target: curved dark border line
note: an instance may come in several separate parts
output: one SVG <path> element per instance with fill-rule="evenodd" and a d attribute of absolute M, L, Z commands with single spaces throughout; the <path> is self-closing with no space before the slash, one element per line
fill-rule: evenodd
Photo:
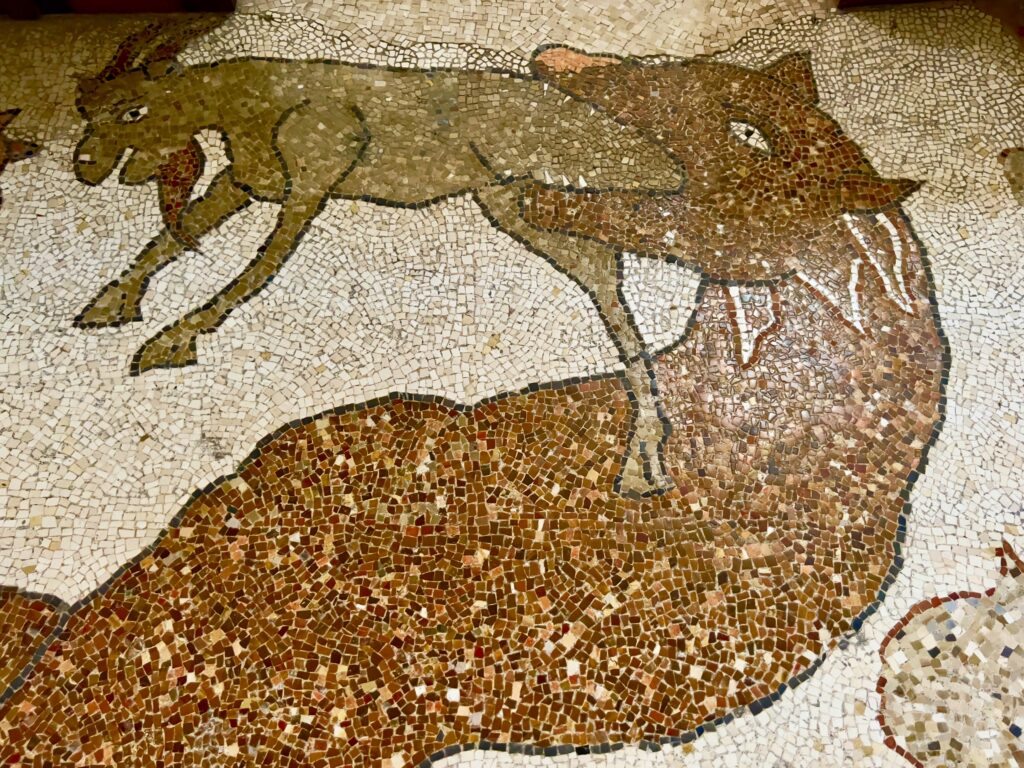
<path fill-rule="evenodd" d="M 482 406 L 534 392 L 618 378 L 623 386 L 627 385 L 624 372 L 617 371 L 586 377 L 572 377 L 542 384 L 529 384 L 517 390 L 503 392 L 468 405 L 439 396 L 393 391 L 377 398 L 343 405 L 288 422 L 262 438 L 250 454 L 239 463 L 234 471 L 222 476 L 195 490 L 153 542 L 116 570 L 98 587 L 72 604 L 50 595 L 14 588 L 15 592 L 29 598 L 45 600 L 62 611 L 57 627 L 38 647 L 32 659 L 0 696 L 0 705 L 5 704 L 27 681 L 38 662 L 49 648 L 61 635 L 71 615 L 108 590 L 120 576 L 154 551 L 168 532 L 177 527 L 191 505 L 200 497 L 211 492 L 218 486 L 235 478 L 260 456 L 265 447 L 286 432 L 322 418 L 380 405 L 397 400 L 432 403 L 449 409 L 456 414 L 468 413 Z M 909 471 L 906 484 L 900 496 L 903 500 L 894 547 L 893 562 L 877 593 L 874 601 L 852 620 L 850 630 L 835 644 L 836 648 L 845 648 L 850 638 L 859 631 L 865 620 L 875 613 L 903 566 L 902 548 L 905 542 L 907 519 L 911 512 L 910 496 L 917 481 L 926 468 L 928 454 L 939 438 L 946 419 L 946 391 L 952 358 L 949 342 L 942 328 L 930 264 L 923 244 L 912 226 L 910 230 L 917 245 L 928 288 L 929 305 L 942 350 L 942 363 L 937 421 L 915 468 Z M 787 689 L 794 688 L 811 677 L 823 663 L 832 650 L 826 650 L 806 669 L 780 686 L 776 692 L 701 725 L 679 736 L 663 738 L 657 741 L 642 740 L 635 745 L 647 751 L 658 751 L 664 746 L 687 744 L 747 713 L 756 715 L 776 702 Z M 618 742 L 589 746 L 562 745 L 543 747 L 520 743 L 494 743 L 483 740 L 475 743 L 451 746 L 428 757 L 418 768 L 427 768 L 442 759 L 463 751 L 486 749 L 533 756 L 555 756 L 572 753 L 583 754 L 601 754 L 622 749 L 627 744 Z M 682 337 L 669 347 L 670 352 L 688 339 L 696 317 L 693 312 Z"/>
<path fill-rule="evenodd" d="M 541 384 L 530 384 L 517 390 L 504 392 L 469 404 L 457 403 L 447 398 L 394 391 L 383 396 L 330 409 L 286 423 L 261 439 L 255 448 L 233 471 L 192 492 L 187 501 L 149 545 L 117 569 L 98 587 L 71 605 L 55 597 L 14 588 L 15 593 L 35 599 L 44 599 L 62 610 L 57 627 L 38 647 L 32 659 L 0 696 L 1 707 L 26 683 L 40 659 L 63 631 L 70 616 L 97 596 L 105 593 L 116 579 L 154 551 L 167 532 L 177 526 L 192 503 L 219 485 L 236 477 L 261 454 L 262 449 L 285 432 L 318 419 L 362 408 L 371 408 L 396 399 L 435 403 L 458 413 L 465 413 L 487 404 L 537 391 L 598 381 L 615 377 L 629 389 L 624 373 L 617 371 L 586 377 L 571 377 Z M 916 483 L 927 467 L 928 455 L 940 436 L 946 420 L 947 390 L 952 357 L 948 339 L 943 331 L 929 258 L 917 232 L 911 226 L 910 231 L 918 250 L 927 285 L 929 306 L 942 350 L 942 357 L 937 419 L 930 438 L 923 448 L 917 465 L 909 471 L 904 489 L 900 494 L 904 504 L 899 516 L 892 563 L 874 599 L 851 623 L 851 629 L 836 642 L 835 648 L 846 648 L 850 639 L 877 610 L 902 568 L 908 516 L 911 512 L 910 496 Z M 811 677 L 830 653 L 831 649 L 824 651 L 809 667 L 780 686 L 777 691 L 727 714 L 713 719 L 679 736 L 637 742 L 635 746 L 648 751 L 689 743 L 747 713 L 757 715 L 777 701 L 787 689 L 794 688 Z M 442 759 L 461 752 L 482 749 L 527 755 L 552 756 L 567 754 L 601 754 L 623 749 L 627 744 L 618 742 L 589 746 L 559 745 L 543 747 L 520 743 L 496 743 L 483 741 L 451 746 L 428 757 L 418 768 L 427 768 Z M 661 350 L 660 355 L 674 350 L 689 337 L 696 315 L 695 310 L 679 339 Z M 407 71 L 416 67 L 384 67 L 352 64 L 356 67 Z M 701 272 L 702 277 L 697 296 L 701 301 L 709 279 Z M 531 76 L 500 69 L 484 69 L 492 72 L 514 74 L 517 78 Z M 362 197 L 357 199 L 379 204 L 383 201 Z M 909 225 L 910 219 L 901 207 L 900 215 Z M 313 60 L 325 63 L 348 63 L 338 60 Z M 447 68 L 428 69 L 424 72 L 452 71 Z M 680 261 L 659 256 L 659 260 L 675 263 Z M 588 297 L 591 291 L 581 285 Z M 730 46 L 720 55 L 737 46 Z M 626 311 L 633 315 L 627 304 Z"/>

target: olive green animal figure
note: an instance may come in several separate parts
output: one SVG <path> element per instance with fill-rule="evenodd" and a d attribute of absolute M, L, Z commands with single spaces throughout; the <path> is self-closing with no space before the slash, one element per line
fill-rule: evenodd
<path fill-rule="evenodd" d="M 39 151 L 39 145 L 33 142 L 11 138 L 4 135 L 7 125 L 22 111 L 19 109 L 13 109 L 0 112 L 0 174 L 5 169 L 8 163 L 25 159 L 34 155 Z M 2 194 L 0 194 L 0 204 L 2 204 Z"/>
<path fill-rule="evenodd" d="M 212 332 L 238 307 L 262 290 L 294 252 L 308 226 L 330 199 L 351 199 L 398 207 L 418 207 L 470 192 L 490 222 L 577 282 L 593 301 L 627 368 L 636 413 L 632 444 L 621 482 L 623 492 L 644 494 L 672 487 L 658 457 L 665 433 L 642 340 L 619 294 L 620 273 L 613 247 L 527 226 L 520 216 L 521 187 L 538 183 L 556 188 L 676 190 L 684 183 L 681 167 L 660 142 L 536 78 L 503 71 L 420 70 L 377 67 L 330 61 L 293 61 L 249 57 L 184 67 L 174 59 L 186 42 L 217 24 L 217 16 L 147 28 L 123 42 L 104 71 L 81 82 L 76 105 L 88 124 L 74 155 L 77 178 L 90 185 L 102 184 L 131 149 L 119 173 L 122 184 L 158 182 L 166 227 L 119 277 L 105 287 L 75 320 L 81 329 L 118 326 L 141 318 L 140 304 L 151 277 L 201 237 L 255 200 L 281 204 L 275 228 L 243 271 L 204 304 L 163 329 L 140 348 L 131 363 L 132 373 L 197 363 L 197 337 Z M 204 162 L 195 135 L 210 127 L 222 133 L 231 162 L 199 200 L 189 199 Z"/>

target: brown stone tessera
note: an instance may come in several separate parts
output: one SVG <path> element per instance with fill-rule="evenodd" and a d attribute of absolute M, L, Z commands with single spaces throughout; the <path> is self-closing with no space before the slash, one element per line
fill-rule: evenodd
<path fill-rule="evenodd" d="M 821 108 L 811 55 L 791 52 L 758 69 L 705 58 L 628 57 L 545 44 L 532 55 L 529 73 L 389 67 L 251 57 L 185 66 L 179 54 L 221 20 L 156 22 L 137 31 L 78 85 L 77 106 L 85 131 L 67 164 L 85 185 L 156 183 L 163 229 L 74 318 L 75 333 L 100 335 L 149 317 L 143 298 L 160 271 L 252 203 L 280 205 L 275 223 L 238 278 L 144 342 L 133 358 L 113 361 L 138 379 L 168 367 L 194 371 L 214 354 L 205 343 L 227 316 L 270 284 L 330 199 L 414 209 L 469 194 L 490 224 L 573 281 L 593 303 L 620 359 L 617 371 L 530 385 L 469 404 L 401 391 L 284 424 L 263 439 L 233 473 L 196 491 L 155 542 L 76 604 L 14 588 L 0 590 L 0 764 L 35 766 L 422 766 L 481 747 L 541 755 L 687 743 L 742 714 L 758 713 L 815 672 L 823 657 L 875 610 L 899 569 L 910 494 L 943 423 L 949 354 L 940 326 L 929 263 L 904 206 L 921 181 L 881 175 L 836 120 Z M 622 290 L 625 256 L 682 264 L 700 275 L 695 307 L 679 339 L 655 349 L 646 343 Z M 213 125 L 227 140 L 229 162 L 203 193 L 194 194 L 207 160 L 194 134 Z"/>

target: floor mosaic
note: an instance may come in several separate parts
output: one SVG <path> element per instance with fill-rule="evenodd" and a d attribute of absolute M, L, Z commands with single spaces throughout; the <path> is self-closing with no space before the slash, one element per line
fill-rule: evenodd
<path fill-rule="evenodd" d="M 995 19 L 957 4 L 837 15 L 822 2 L 509 4 L 246 2 L 234 16 L 62 19 L 0 24 L 0 189 L 0 339 L 0 761 L 25 766 L 662 766 L 1024 766 L 1020 537 L 1023 452 L 1024 53 Z"/>

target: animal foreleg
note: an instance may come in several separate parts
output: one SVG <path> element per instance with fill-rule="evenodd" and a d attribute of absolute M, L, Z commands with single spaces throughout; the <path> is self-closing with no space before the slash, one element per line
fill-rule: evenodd
<path fill-rule="evenodd" d="M 646 496 L 670 490 L 675 484 L 663 466 L 663 446 L 671 431 L 671 426 L 661 410 L 656 381 L 650 356 L 645 352 L 627 363 L 625 376 L 629 389 L 629 395 L 634 404 L 635 419 L 621 473 L 617 479 L 617 488 L 624 496 Z"/>
<path fill-rule="evenodd" d="M 197 362 L 196 341 L 199 335 L 211 333 L 238 307 L 262 290 L 293 254 L 309 224 L 329 198 L 330 190 L 348 175 L 357 164 L 370 138 L 359 111 L 339 109 L 332 103 L 318 105 L 305 100 L 282 115 L 276 134 L 273 148 L 284 172 L 284 195 L 274 230 L 242 273 L 200 308 L 189 313 L 147 341 L 136 354 L 132 363 L 132 374 L 138 374 L 152 368 L 185 366 Z"/>
<path fill-rule="evenodd" d="M 178 219 L 174 230 L 165 227 L 155 239 L 149 242 L 137 259 L 116 279 L 106 285 L 75 319 L 75 327 L 83 328 L 114 327 L 142 319 L 141 302 L 151 278 L 164 267 L 176 260 L 185 249 L 184 243 L 194 242 L 217 227 L 222 222 L 251 203 L 251 197 L 236 185 L 226 171 L 215 178 L 206 194 L 188 206 Z"/>
<path fill-rule="evenodd" d="M 291 199 L 283 205 L 278 217 L 277 226 L 242 273 L 198 310 L 192 311 L 145 342 L 132 360 L 131 373 L 137 375 L 152 368 L 188 366 L 197 362 L 196 340 L 199 335 L 213 332 L 235 308 L 244 303 L 267 285 L 295 250 L 308 222 L 317 214 L 324 195 L 319 195 L 314 199 Z"/>
<path fill-rule="evenodd" d="M 576 238 L 557 232 L 538 230 L 522 220 L 519 200 L 520 190 L 513 186 L 497 186 L 478 190 L 475 197 L 494 225 L 546 259 L 585 290 L 597 309 L 600 317 L 626 367 L 625 382 L 634 413 L 629 442 L 616 488 L 625 495 L 647 495 L 670 489 L 675 485 L 663 467 L 662 448 L 670 430 L 669 422 L 662 416 L 651 362 L 636 324 L 621 293 L 622 269 L 620 261 L 611 247 L 589 240 Z"/>

